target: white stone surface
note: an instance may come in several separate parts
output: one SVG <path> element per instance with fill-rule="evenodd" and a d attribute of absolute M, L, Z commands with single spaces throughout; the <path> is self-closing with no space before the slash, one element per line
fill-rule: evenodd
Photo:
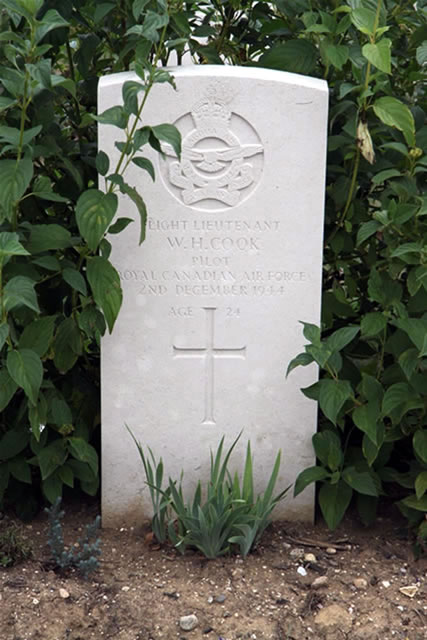
<path fill-rule="evenodd" d="M 167 476 L 178 479 L 184 469 L 184 486 L 190 491 L 199 479 L 208 479 L 210 448 L 215 449 L 224 433 L 228 447 L 242 429 L 243 434 L 232 459 L 237 469 L 242 467 L 247 440 L 251 441 L 257 490 L 264 490 L 278 449 L 282 449 L 282 464 L 277 489 L 290 485 L 302 469 L 314 463 L 311 438 L 316 428 L 316 405 L 299 391 L 317 380 L 316 367 L 298 368 L 286 380 L 285 373 L 289 361 L 303 349 L 302 321 L 319 323 L 328 87 L 322 80 L 270 70 L 221 66 L 192 66 L 173 70 L 178 91 L 165 84 L 156 86 L 148 101 L 143 124 L 175 123 L 183 135 L 183 151 L 180 163 L 169 148 L 163 160 L 148 152 L 156 167 L 157 178 L 154 184 L 143 170 L 130 168 L 126 179 L 143 194 L 149 213 L 146 243 L 138 247 L 139 221 L 112 237 L 112 259 L 122 278 L 124 304 L 112 335 L 105 335 L 102 344 L 102 493 L 104 526 L 135 525 L 150 516 L 150 499 L 138 453 L 124 425 L 128 424 L 138 439 L 164 461 Z M 291 491 L 274 516 L 311 521 L 313 514 L 313 491 L 308 489 L 294 500 Z M 120 103 L 122 82 L 135 77 L 130 73 L 101 78 L 99 90 L 99 112 Z M 118 129 L 103 125 L 99 131 L 100 148 L 110 155 L 112 167 L 119 157 L 113 142 L 119 138 Z M 133 204 L 122 198 L 119 216 L 136 217 Z"/>

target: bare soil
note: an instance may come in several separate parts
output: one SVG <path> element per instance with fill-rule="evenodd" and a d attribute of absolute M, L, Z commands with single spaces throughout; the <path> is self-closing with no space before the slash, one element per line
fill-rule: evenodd
<path fill-rule="evenodd" d="M 320 522 L 314 526 L 284 522 L 277 523 L 266 532 L 258 549 L 246 559 L 236 556 L 207 560 L 197 552 L 181 556 L 174 549 L 155 545 L 147 531 L 137 531 L 124 527 L 119 530 L 102 530 L 102 555 L 99 569 L 85 581 L 74 570 L 63 573 L 52 570 L 47 543 L 47 516 L 41 514 L 32 524 L 22 524 L 5 515 L 0 522 L 0 533 L 14 522 L 33 549 L 33 557 L 21 564 L 0 571 L 0 640 L 79 640 L 102 639 L 131 640 L 239 640 L 301 640 L 321 638 L 328 640 L 422 640 L 427 638 L 426 558 L 415 560 L 411 542 L 400 520 L 383 518 L 372 528 L 366 529 L 351 517 L 333 534 Z M 81 534 L 84 526 L 96 517 L 98 506 L 83 505 L 65 505 L 64 531 L 67 544 L 72 545 Z M 192 631 L 182 631 L 179 618 L 192 614 L 197 616 L 197 626 Z M 312 582 L 321 576 L 326 576 L 326 584 L 316 588 Z M 404 593 L 399 589 L 413 586 Z"/>

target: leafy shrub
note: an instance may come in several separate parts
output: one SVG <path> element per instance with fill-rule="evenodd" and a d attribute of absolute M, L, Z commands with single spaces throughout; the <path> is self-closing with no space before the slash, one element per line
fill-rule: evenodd
<path fill-rule="evenodd" d="M 108 17 L 90 1 L 77 0 L 58 3 L 40 0 L 0 0 L 0 78 L 0 188 L 2 195 L 0 212 L 0 500 L 13 504 L 21 517 L 30 516 L 37 510 L 40 492 L 53 504 L 65 485 L 72 488 L 78 483 L 85 492 L 95 495 L 99 484 L 97 451 L 90 442 L 99 424 L 99 342 L 107 327 L 111 332 L 123 298 L 118 274 L 109 261 L 110 245 L 105 235 L 120 232 L 131 220 L 122 218 L 114 222 L 119 192 L 132 199 L 141 217 L 140 243 L 145 238 L 146 206 L 140 194 L 123 178 L 127 165 L 133 161 L 154 179 L 152 163 L 137 154 L 146 144 L 160 150 L 160 141 L 170 142 L 179 155 L 181 137 L 172 125 L 142 126 L 141 114 L 154 82 L 173 82 L 169 74 L 157 68 L 166 34 L 160 17 L 143 39 L 131 30 L 138 20 L 130 9 L 128 19 L 123 21 L 120 12 Z M 99 74 L 125 69 L 132 59 L 141 82 L 125 83 L 122 104 L 96 117 L 96 84 Z M 110 170 L 107 155 L 97 152 L 96 120 L 114 125 L 125 132 L 125 142 L 118 143 L 121 154 L 118 165 Z M 95 188 L 98 171 L 105 179 L 105 192 Z M 143 41 L 153 53 L 152 65 L 147 58 L 147 47 L 140 46 Z M 158 5 L 159 15 L 166 16 L 164 6 Z M 126 59 L 122 58 L 123 35 Z M 114 22 L 114 36 L 108 32 Z M 137 94 L 144 94 L 138 105 Z"/>
<path fill-rule="evenodd" d="M 57 498 L 55 502 L 50 508 L 45 510 L 48 515 L 49 524 L 48 541 L 53 562 L 56 567 L 62 569 L 76 568 L 79 573 L 85 578 L 99 567 L 99 562 L 98 558 L 101 554 L 100 546 L 101 542 L 100 538 L 96 538 L 97 531 L 100 527 L 101 521 L 100 516 L 97 516 L 94 522 L 90 525 L 86 525 L 84 535 L 77 541 L 77 545 L 72 545 L 70 550 L 65 547 L 61 522 L 65 512 L 60 509 L 61 503 L 61 498 Z"/>
<path fill-rule="evenodd" d="M 162 458 L 157 465 L 153 452 L 149 449 L 149 459 L 144 453 L 142 446 L 128 429 L 138 449 L 144 469 L 153 507 L 152 530 L 158 541 L 162 543 L 168 540 L 183 554 L 188 547 L 198 549 L 208 558 L 215 558 L 238 548 L 242 556 L 246 556 L 258 542 L 263 532 L 270 523 L 270 516 L 276 505 L 284 498 L 288 488 L 273 497 L 274 490 L 280 466 L 281 452 L 277 455 L 266 490 L 262 495 L 254 496 L 252 453 L 248 442 L 242 482 L 241 484 L 237 471 L 232 478 L 227 466 L 232 452 L 240 437 L 239 435 L 225 454 L 222 461 L 224 436 L 221 440 L 214 456 L 211 452 L 209 481 L 204 489 L 199 481 L 192 500 L 186 503 L 184 497 L 181 483 L 169 478 L 168 485 L 164 490 L 162 486 L 164 469 Z"/>

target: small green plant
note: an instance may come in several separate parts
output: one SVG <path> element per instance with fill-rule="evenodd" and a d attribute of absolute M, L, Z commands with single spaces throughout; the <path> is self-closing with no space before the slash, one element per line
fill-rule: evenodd
<path fill-rule="evenodd" d="M 153 452 L 149 449 L 150 458 L 144 454 L 142 447 L 127 426 L 138 449 L 144 468 L 147 485 L 149 486 L 154 514 L 152 521 L 153 532 L 159 542 L 169 541 L 183 554 L 187 548 L 196 548 L 209 558 L 215 558 L 229 552 L 238 547 L 241 554 L 245 557 L 258 542 L 263 532 L 270 522 L 270 516 L 275 506 L 284 498 L 288 488 L 273 496 L 280 465 L 281 453 L 277 455 L 266 490 L 262 495 L 254 496 L 252 452 L 248 441 L 242 484 L 237 473 L 232 477 L 228 469 L 231 454 L 239 439 L 240 433 L 223 457 L 224 436 L 221 440 L 214 456 L 211 451 L 210 464 L 210 478 L 203 492 L 200 481 L 197 486 L 192 500 L 185 502 L 182 486 L 182 474 L 179 484 L 170 478 L 166 489 L 162 488 L 164 468 L 162 458 L 157 465 Z"/>
<path fill-rule="evenodd" d="M 149 448 L 149 457 L 145 455 L 142 447 L 126 424 L 126 427 L 134 441 L 138 449 L 140 455 L 150 492 L 153 509 L 153 517 L 151 523 L 153 532 L 158 542 L 162 544 L 167 540 L 168 515 L 169 511 L 168 507 L 170 503 L 170 489 L 162 490 L 164 468 L 162 458 L 157 465 L 152 449 Z"/>
<path fill-rule="evenodd" d="M 70 551 L 65 547 L 61 522 L 60 522 L 64 515 L 64 511 L 60 509 L 61 503 L 61 498 L 58 498 L 50 508 L 45 510 L 48 515 L 49 523 L 48 544 L 51 551 L 52 558 L 56 566 L 62 569 L 76 568 L 81 575 L 86 578 L 99 567 L 99 562 L 98 557 L 101 553 L 100 544 L 100 538 L 95 538 L 100 525 L 100 516 L 97 516 L 94 522 L 86 526 L 84 535 L 77 542 L 76 549 L 73 545 Z M 90 541 L 94 538 L 94 542 Z"/>
<path fill-rule="evenodd" d="M 18 530 L 15 526 L 11 526 L 4 531 L 0 533 L 0 567 L 4 568 L 12 566 L 24 561 L 32 556 L 32 552 L 31 545 L 23 539 Z"/>

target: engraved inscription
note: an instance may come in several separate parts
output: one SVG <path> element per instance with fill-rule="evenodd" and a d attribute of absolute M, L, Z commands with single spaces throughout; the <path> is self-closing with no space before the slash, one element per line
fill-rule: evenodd
<path fill-rule="evenodd" d="M 184 115 L 175 122 L 182 135 L 182 153 L 179 161 L 170 145 L 164 145 L 165 158 L 161 163 L 161 172 L 166 185 L 176 198 L 188 206 L 207 211 L 220 211 L 239 205 L 253 190 L 261 177 L 264 149 L 258 135 L 252 125 L 239 115 L 231 111 L 228 104 L 233 95 L 225 85 L 218 83 L 210 86 L 203 97 L 195 104 L 190 113 Z"/>
<path fill-rule="evenodd" d="M 245 359 L 246 355 L 246 346 L 230 348 L 220 347 L 215 347 L 215 315 L 216 307 L 204 307 L 206 314 L 206 335 L 204 347 L 182 347 L 173 345 L 173 357 L 196 358 L 203 358 L 205 362 L 205 415 L 202 424 L 215 425 L 214 408 L 214 363 L 216 358 L 236 358 Z"/>

